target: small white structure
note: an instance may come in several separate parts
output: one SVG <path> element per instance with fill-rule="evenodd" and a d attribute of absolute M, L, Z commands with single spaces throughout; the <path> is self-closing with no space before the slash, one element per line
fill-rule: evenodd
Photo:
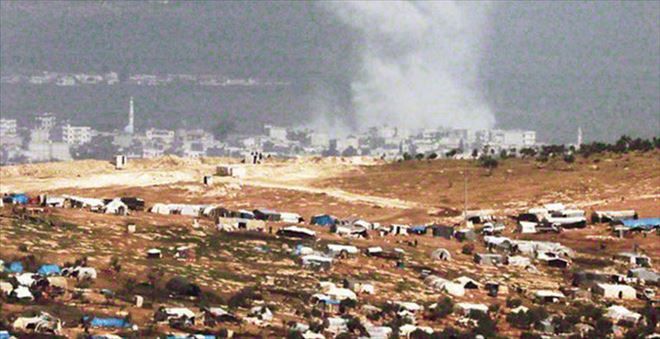
<path fill-rule="evenodd" d="M 11 283 L 4 281 L 0 281 L 0 292 L 7 296 L 10 295 L 13 290 L 13 286 Z"/>
<path fill-rule="evenodd" d="M 11 295 L 20 300 L 34 300 L 34 297 L 27 286 L 19 286 L 11 292 Z"/>
<path fill-rule="evenodd" d="M 219 176 L 227 176 L 240 178 L 245 176 L 246 174 L 246 169 L 244 166 L 232 165 L 221 165 L 216 167 L 216 174 Z"/>
<path fill-rule="evenodd" d="M 565 295 L 561 292 L 560 291 L 544 290 L 539 290 L 534 293 L 534 295 L 537 301 L 547 302 L 551 302 L 553 303 L 558 302 L 561 300 L 565 299 Z"/>
<path fill-rule="evenodd" d="M 162 251 L 159 249 L 153 248 L 148 250 L 147 251 L 147 258 L 157 259 L 162 258 Z"/>
<path fill-rule="evenodd" d="M 156 203 L 150 208 L 151 213 L 161 214 L 163 215 L 167 215 L 171 214 L 171 210 L 169 206 L 165 204 L 160 203 Z"/>
<path fill-rule="evenodd" d="M 62 327 L 61 320 L 58 319 L 45 312 L 41 312 L 38 316 L 32 317 L 19 317 L 13 322 L 12 327 L 17 330 L 25 331 L 29 329 L 35 332 L 51 332 L 55 334 L 60 334 Z"/>
<path fill-rule="evenodd" d="M 592 292 L 596 294 L 600 295 L 604 298 L 611 299 L 636 299 L 636 290 L 632 287 L 627 285 L 615 284 L 602 284 L 598 284 L 592 288 Z"/>
<path fill-rule="evenodd" d="M 203 184 L 209 186 L 213 185 L 213 176 L 209 175 L 207 175 L 203 177 Z"/>
<path fill-rule="evenodd" d="M 301 222 L 302 218 L 299 214 L 295 213 L 285 212 L 281 212 L 279 213 L 280 217 L 280 221 L 282 222 L 289 223 L 297 223 Z"/>
<path fill-rule="evenodd" d="M 352 255 L 357 254 L 359 253 L 359 249 L 357 247 L 349 245 L 329 244 L 327 246 L 329 253 L 330 254 L 334 256 L 345 254 L 348 255 L 348 254 Z"/>
<path fill-rule="evenodd" d="M 616 323 L 622 320 L 628 321 L 633 323 L 637 323 L 641 318 L 641 314 L 631 311 L 623 306 L 615 305 L 611 305 L 606 312 L 604 316 L 612 320 Z"/>
<path fill-rule="evenodd" d="M 128 162 L 128 159 L 126 155 L 115 155 L 115 161 L 114 161 L 116 170 L 117 169 L 121 169 L 125 168 Z"/>
<path fill-rule="evenodd" d="M 431 254 L 431 258 L 438 260 L 448 261 L 451 260 L 451 255 L 449 251 L 443 248 L 442 248 L 434 250 Z"/>

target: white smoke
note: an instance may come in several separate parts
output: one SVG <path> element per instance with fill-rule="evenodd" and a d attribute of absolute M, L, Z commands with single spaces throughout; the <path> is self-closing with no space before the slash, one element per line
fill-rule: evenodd
<path fill-rule="evenodd" d="M 478 67 L 481 51 L 481 40 L 490 4 L 447 1 L 413 2 L 338 1 L 334 2 L 322 2 L 324 6 L 337 16 L 341 21 L 362 33 L 360 51 L 362 68 L 352 85 L 354 105 L 357 115 L 357 121 L 362 127 L 386 124 L 412 129 L 443 126 L 459 128 L 478 129 L 493 127 L 495 121 L 494 115 L 481 96 L 477 87 Z"/>

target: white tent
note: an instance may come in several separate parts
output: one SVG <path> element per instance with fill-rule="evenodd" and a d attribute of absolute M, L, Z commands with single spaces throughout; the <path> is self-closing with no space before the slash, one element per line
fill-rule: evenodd
<path fill-rule="evenodd" d="M 126 204 L 122 202 L 120 198 L 115 198 L 110 202 L 106 205 L 104 207 L 104 213 L 106 214 L 127 215 L 128 213 L 128 208 Z"/>
<path fill-rule="evenodd" d="M 281 222 L 292 223 L 299 223 L 301 218 L 300 214 L 284 212 L 280 212 L 279 214 L 280 216 L 280 220 Z"/>
<path fill-rule="evenodd" d="M 449 251 L 443 248 L 439 248 L 441 249 L 436 249 L 436 250 L 432 252 L 431 257 L 434 259 L 438 260 L 442 260 L 446 261 L 451 260 L 451 255 Z"/>
<path fill-rule="evenodd" d="M 642 317 L 641 314 L 631 311 L 623 306 L 615 305 L 611 305 L 607 310 L 605 316 L 617 322 L 621 320 L 629 321 L 635 323 L 637 323 L 640 319 Z"/>
<path fill-rule="evenodd" d="M 171 212 L 169 206 L 165 204 L 159 203 L 155 203 L 151 208 L 151 213 L 161 214 L 165 215 L 169 215 Z"/>
<path fill-rule="evenodd" d="M 12 291 L 12 295 L 16 297 L 18 299 L 24 299 L 33 300 L 34 298 L 28 287 L 22 286 L 18 286 L 17 288 Z"/>

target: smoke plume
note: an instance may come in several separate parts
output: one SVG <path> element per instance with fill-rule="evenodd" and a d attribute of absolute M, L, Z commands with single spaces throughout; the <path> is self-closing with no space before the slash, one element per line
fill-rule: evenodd
<path fill-rule="evenodd" d="M 361 69 L 352 82 L 353 105 L 357 115 L 357 122 L 361 127 L 387 124 L 412 129 L 442 126 L 473 129 L 489 128 L 495 124 L 495 117 L 480 94 L 477 82 L 482 36 L 490 4 L 453 1 L 423 2 L 384 2 L 364 1 L 340 2 L 324 2 L 323 6 L 345 23 L 360 33 L 360 43 Z"/>

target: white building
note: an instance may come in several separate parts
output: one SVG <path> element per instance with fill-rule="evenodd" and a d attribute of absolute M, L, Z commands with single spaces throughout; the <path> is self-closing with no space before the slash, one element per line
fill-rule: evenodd
<path fill-rule="evenodd" d="M 2 139 L 7 138 L 12 138 L 16 136 L 17 132 L 17 120 L 15 119 L 0 119 L 0 142 L 2 142 L 1 138 Z"/>
<path fill-rule="evenodd" d="M 328 134 L 324 133 L 319 133 L 313 132 L 311 133 L 310 134 L 310 144 L 315 147 L 321 147 L 328 148 L 330 139 Z"/>
<path fill-rule="evenodd" d="M 174 140 L 175 136 L 175 132 L 171 130 L 158 129 L 150 128 L 145 133 L 147 140 L 152 141 L 159 141 L 165 144 L 172 144 Z"/>
<path fill-rule="evenodd" d="M 35 117 L 36 127 L 38 129 L 49 130 L 53 129 L 56 125 L 56 117 L 51 113 L 47 112 Z"/>
<path fill-rule="evenodd" d="M 287 133 L 286 129 L 282 127 L 278 127 L 270 125 L 265 125 L 264 128 L 268 136 L 273 139 L 281 141 L 286 141 L 287 139 Z"/>
<path fill-rule="evenodd" d="M 88 126 L 73 126 L 69 124 L 62 126 L 62 140 L 66 143 L 70 145 L 80 145 L 85 144 L 90 142 L 92 138 L 92 128 Z"/>
<path fill-rule="evenodd" d="M 536 131 L 510 130 L 482 130 L 475 133 L 475 141 L 480 144 L 488 144 L 497 148 L 522 148 L 531 147 L 536 144 Z"/>
<path fill-rule="evenodd" d="M 69 144 L 61 142 L 30 142 L 28 145 L 27 155 L 30 160 L 34 162 L 47 161 L 67 161 L 72 160 L 70 153 Z"/>

